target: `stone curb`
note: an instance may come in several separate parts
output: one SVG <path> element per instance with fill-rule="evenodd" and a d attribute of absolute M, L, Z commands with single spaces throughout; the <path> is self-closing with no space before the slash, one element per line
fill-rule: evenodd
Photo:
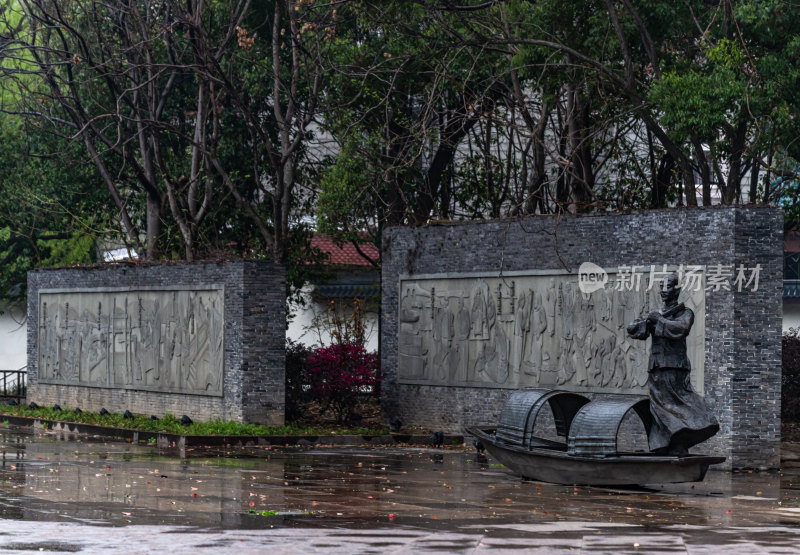
<path fill-rule="evenodd" d="M 0 415 L 0 420 L 17 427 L 31 427 L 35 430 L 46 429 L 56 433 L 93 436 L 126 440 L 132 443 L 154 443 L 157 448 L 173 448 L 227 446 L 239 447 L 252 446 L 305 446 L 320 445 L 353 446 L 368 444 L 388 446 L 406 444 L 417 444 L 428 445 L 432 442 L 430 435 L 418 434 L 352 435 L 296 435 L 274 436 L 197 436 L 108 427 L 82 423 L 66 422 L 9 415 Z M 444 435 L 444 445 L 463 445 L 464 435 Z"/>

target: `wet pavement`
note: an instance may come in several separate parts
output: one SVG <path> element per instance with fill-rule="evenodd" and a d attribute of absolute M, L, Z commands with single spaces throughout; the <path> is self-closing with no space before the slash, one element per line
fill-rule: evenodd
<path fill-rule="evenodd" d="M 434 450 L 425 448 L 363 447 L 249 448 L 247 453 L 188 449 L 184 460 L 150 446 L 0 428 L 0 552 L 27 553 L 33 551 L 103 553 L 256 553 L 265 549 L 289 553 L 473 552 L 478 551 L 618 553 L 622 552 L 729 553 L 800 553 L 800 444 L 785 444 L 782 473 L 710 472 L 703 483 L 663 485 L 654 484 L 638 489 L 578 488 L 522 481 L 491 459 L 477 455 L 473 449 Z"/>

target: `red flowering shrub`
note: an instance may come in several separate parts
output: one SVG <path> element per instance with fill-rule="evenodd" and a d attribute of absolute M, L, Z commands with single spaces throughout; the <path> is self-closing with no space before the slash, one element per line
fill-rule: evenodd
<path fill-rule="evenodd" d="M 307 372 L 312 392 L 323 404 L 325 410 L 332 409 L 339 423 L 343 423 L 355 406 L 360 393 L 368 393 L 378 386 L 378 360 L 376 354 L 367 352 L 364 347 L 348 343 L 319 348 L 313 351 L 307 361 Z"/>

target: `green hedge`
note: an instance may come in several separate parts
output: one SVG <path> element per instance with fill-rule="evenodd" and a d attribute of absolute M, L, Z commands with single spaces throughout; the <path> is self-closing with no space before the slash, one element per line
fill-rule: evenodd
<path fill-rule="evenodd" d="M 326 435 L 334 433 L 338 435 L 380 435 L 389 433 L 389 429 L 347 428 L 334 429 L 292 425 L 277 427 L 243 423 L 232 421 L 213 420 L 208 422 L 194 422 L 189 425 L 182 425 L 179 418 L 169 414 L 162 418 L 153 420 L 148 416 L 135 415 L 131 418 L 126 418 L 121 414 L 110 413 L 105 415 L 88 412 L 77 413 L 71 410 L 58 410 L 43 407 L 32 409 L 26 406 L 14 405 L 0 405 L 0 423 L 3 415 L 22 416 L 54 421 L 82 423 L 117 428 L 145 431 L 197 436 L 228 435 L 254 436 L 291 435 Z"/>

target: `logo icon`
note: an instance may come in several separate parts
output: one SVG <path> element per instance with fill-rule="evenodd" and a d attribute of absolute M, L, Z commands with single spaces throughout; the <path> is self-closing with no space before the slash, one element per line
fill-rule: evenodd
<path fill-rule="evenodd" d="M 594 263 L 588 262 L 583 262 L 579 268 L 578 277 L 578 283 L 580 291 L 585 294 L 590 294 L 598 290 L 603 289 L 608 281 L 608 275 L 604 269 Z"/>

